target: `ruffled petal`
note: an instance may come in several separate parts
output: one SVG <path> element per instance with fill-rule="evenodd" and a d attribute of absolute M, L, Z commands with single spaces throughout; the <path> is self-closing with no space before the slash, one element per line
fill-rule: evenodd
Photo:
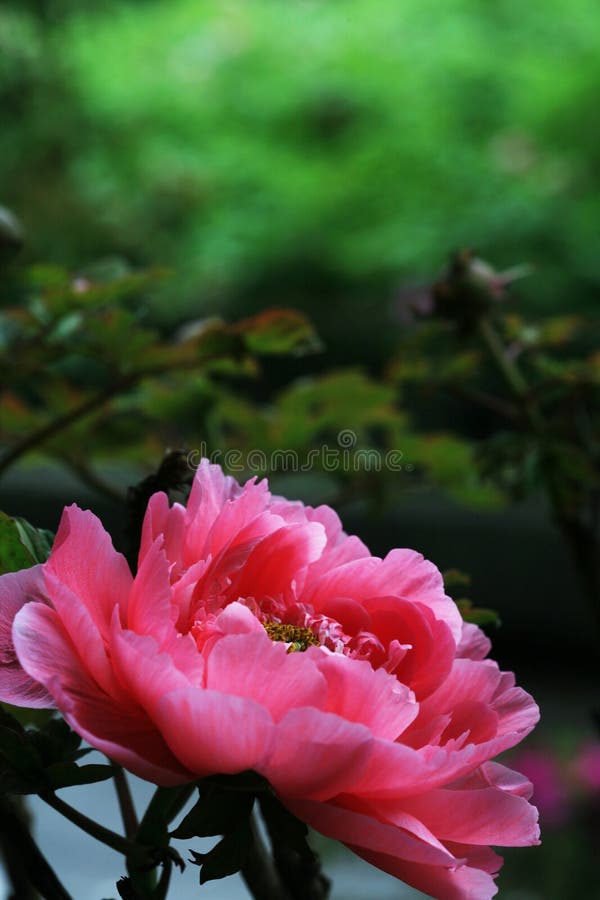
<path fill-rule="evenodd" d="M 275 597 L 287 590 L 301 570 L 315 560 L 321 553 L 325 545 L 326 539 L 323 527 L 319 522 L 313 524 L 285 526 L 265 538 L 255 546 L 238 575 L 233 581 L 229 593 L 233 600 L 239 597 Z"/>
<path fill-rule="evenodd" d="M 441 839 L 476 845 L 519 846 L 529 846 L 540 842 L 537 811 L 526 799 L 493 787 L 466 790 L 454 789 L 438 789 L 403 799 L 399 804 L 392 800 L 378 800 L 381 816 L 398 825 L 396 816 L 407 812 L 416 817 Z"/>
<path fill-rule="evenodd" d="M 474 660 L 482 660 L 487 656 L 491 649 L 491 642 L 482 630 L 476 625 L 471 623 L 463 622 L 461 638 L 456 650 L 456 656 L 459 658 L 466 658 Z"/>
<path fill-rule="evenodd" d="M 165 694 L 159 699 L 154 715 L 161 732 L 175 756 L 196 778 L 219 773 L 233 774 L 252 769 L 259 772 L 263 770 L 265 758 L 269 755 L 275 727 L 269 714 L 263 707 L 251 700 L 233 696 L 217 691 L 190 687 Z"/>
<path fill-rule="evenodd" d="M 35 708 L 50 708 L 54 706 L 54 701 L 45 688 L 22 668 L 13 643 L 13 624 L 15 617 L 24 605 L 32 602 L 47 603 L 42 572 L 40 565 L 19 572 L 3 574 L 0 578 L 0 700 L 13 705 Z"/>
<path fill-rule="evenodd" d="M 72 505 L 64 510 L 51 554 L 45 566 L 77 596 L 81 599 L 104 638 L 108 635 L 114 604 L 120 604 L 124 617 L 126 601 L 133 581 L 128 564 L 123 556 L 115 551 L 110 537 L 94 514 Z"/>
<path fill-rule="evenodd" d="M 484 870 L 466 865 L 448 868 L 415 863 L 386 854 L 364 850 L 360 847 L 349 845 L 352 850 L 368 862 L 437 900 L 490 900 L 499 892 L 494 880 L 494 874 L 490 874 Z"/>
<path fill-rule="evenodd" d="M 93 746 L 141 777 L 162 785 L 176 784 L 191 780 L 191 776 L 173 757 L 160 734 L 143 710 L 132 701 L 121 703 L 101 689 L 85 670 L 55 610 L 41 604 L 27 604 L 16 616 L 13 630 L 16 650 L 27 672 L 43 684 L 71 727 Z"/>
<path fill-rule="evenodd" d="M 304 653 L 288 653 L 285 644 L 272 642 L 262 628 L 262 633 L 253 632 L 249 634 L 228 635 L 217 641 L 207 661 L 206 687 L 240 697 L 252 699 L 267 709 L 275 722 L 279 721 L 290 708 L 300 706 L 321 707 L 327 698 L 327 683 L 316 664 Z"/>
<path fill-rule="evenodd" d="M 321 702 L 326 698 L 324 710 L 335 713 L 347 720 L 367 726 L 376 737 L 393 741 L 411 724 L 419 710 L 412 691 L 383 669 L 374 670 L 368 661 L 354 660 L 340 654 L 326 654 L 316 648 L 310 648 L 304 655 L 313 657 L 319 670 L 325 677 L 328 689 Z"/>
<path fill-rule="evenodd" d="M 285 805 L 299 818 L 321 833 L 349 845 L 378 853 L 383 853 L 427 866 L 435 865 L 444 866 L 456 865 L 460 862 L 440 842 L 436 837 L 407 815 L 403 827 L 399 827 L 380 821 L 377 817 L 332 803 L 317 803 L 309 800 L 284 798 Z"/>
<path fill-rule="evenodd" d="M 341 792 L 351 790 L 365 769 L 371 753 L 373 739 L 370 731 L 364 726 L 350 722 L 336 715 L 305 707 L 290 710 L 277 725 L 273 749 L 261 771 L 282 796 L 327 800 Z"/>
<path fill-rule="evenodd" d="M 160 536 L 148 549 L 143 558 L 130 590 L 127 608 L 126 624 L 127 628 L 140 634 L 150 634 L 161 643 L 169 638 L 174 630 L 175 609 L 169 575 L 169 565 L 163 547 L 163 540 Z"/>

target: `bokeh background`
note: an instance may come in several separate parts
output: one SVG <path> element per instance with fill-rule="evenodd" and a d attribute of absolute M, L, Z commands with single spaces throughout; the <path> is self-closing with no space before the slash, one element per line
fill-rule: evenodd
<path fill-rule="evenodd" d="M 466 572 L 453 595 L 498 612 L 502 625 L 482 613 L 499 658 L 540 701 L 543 722 L 518 761 L 535 783 L 546 841 L 540 848 L 508 854 L 499 895 L 507 900 L 598 900 L 600 888 L 593 860 L 600 838 L 600 736 L 593 714 L 598 702 L 598 575 L 590 575 L 590 558 L 599 547 L 598 300 L 600 285 L 600 9 L 594 0 L 402 0 L 287 0 L 87 0 L 3 0 L 0 10 L 0 244 L 4 397 L 0 442 L 5 453 L 123 374 L 128 366 L 196 339 L 215 317 L 238 324 L 277 306 L 295 309 L 313 323 L 317 338 L 284 341 L 274 357 L 264 335 L 241 352 L 224 349 L 219 365 L 184 366 L 181 371 L 109 391 L 107 404 L 19 453 L 0 480 L 0 509 L 54 531 L 63 505 L 74 500 L 100 513 L 120 546 L 125 547 L 126 489 L 157 469 L 166 448 L 240 449 L 245 455 L 240 477 L 266 474 L 283 494 L 333 505 L 378 555 L 395 546 L 414 546 L 444 569 Z M 525 372 L 552 436 L 545 445 L 527 410 L 464 312 L 471 296 L 461 281 L 456 308 L 441 321 L 429 285 L 455 283 L 443 272 L 450 254 L 467 246 L 494 265 L 494 271 L 466 256 L 467 278 L 496 318 L 507 359 Z M 293 450 L 301 457 L 323 445 L 400 452 L 399 471 L 352 471 L 320 464 L 300 473 L 248 463 L 249 450 Z M 52 846 L 52 821 L 41 814 L 38 836 L 69 884 L 68 841 Z M 400 888 L 363 866 L 364 896 L 401 897 Z M 104 890 L 89 875 L 89 898 Z M 506 292 L 514 265 L 521 280 Z M 344 885 L 344 864 L 333 861 Z"/>

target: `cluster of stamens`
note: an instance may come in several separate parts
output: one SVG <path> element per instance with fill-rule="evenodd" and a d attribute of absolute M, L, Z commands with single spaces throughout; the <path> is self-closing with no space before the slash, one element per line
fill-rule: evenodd
<path fill-rule="evenodd" d="M 288 624 L 269 621 L 262 624 L 271 640 L 289 643 L 288 653 L 294 652 L 305 651 L 310 645 L 319 646 L 320 642 L 318 638 L 310 628 Z"/>

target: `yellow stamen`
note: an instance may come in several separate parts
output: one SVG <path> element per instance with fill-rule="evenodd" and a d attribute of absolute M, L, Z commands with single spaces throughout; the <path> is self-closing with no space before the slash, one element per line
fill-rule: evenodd
<path fill-rule="evenodd" d="M 311 645 L 320 646 L 320 641 L 310 628 L 281 623 L 271 622 L 265 622 L 263 626 L 272 640 L 290 643 L 287 653 L 305 651 Z"/>

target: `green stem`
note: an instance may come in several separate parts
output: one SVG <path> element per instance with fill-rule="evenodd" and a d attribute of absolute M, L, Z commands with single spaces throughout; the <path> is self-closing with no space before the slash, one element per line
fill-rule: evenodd
<path fill-rule="evenodd" d="M 113 763 L 114 775 L 114 782 L 124 827 L 125 834 L 128 839 L 132 840 L 136 834 L 139 827 L 134 805 L 126 775 L 121 766 Z"/>
<path fill-rule="evenodd" d="M 190 783 L 179 786 L 171 787 L 157 787 L 140 823 L 136 838 L 140 842 L 157 844 L 164 841 L 168 836 L 167 828 L 170 823 L 184 806 L 196 787 L 195 783 Z"/>
<path fill-rule="evenodd" d="M 163 871 L 157 885 L 153 896 L 153 900 L 166 900 L 167 895 L 169 888 L 173 864 L 169 858 L 164 862 Z"/>
<path fill-rule="evenodd" d="M 193 358 L 181 361 L 176 364 L 165 364 L 152 366 L 122 375 L 100 391 L 33 432 L 14 444 L 0 459 L 0 475 L 21 457 L 67 428 L 101 408 L 117 396 L 125 392 L 147 378 L 156 377 L 169 373 L 196 369 L 205 365 L 215 358 L 220 358 L 216 356 L 208 356 L 201 360 Z"/>
<path fill-rule="evenodd" d="M 517 396 L 521 398 L 528 397 L 529 393 L 528 385 L 515 362 L 508 355 L 504 346 L 491 321 L 487 316 L 479 320 L 479 333 L 507 382 Z"/>
<path fill-rule="evenodd" d="M 142 896 L 152 898 L 152 900 L 163 900 L 169 884 L 172 862 L 166 855 L 161 861 L 164 867 L 161 877 L 157 884 L 156 873 L 157 860 L 154 866 L 148 864 L 148 857 L 142 848 L 149 847 L 167 849 L 169 844 L 168 825 L 186 803 L 196 785 L 192 783 L 169 788 L 157 787 L 136 832 L 134 848 L 127 856 L 127 867 L 132 883 Z"/>
<path fill-rule="evenodd" d="M 120 853 L 126 856 L 134 852 L 139 853 L 140 848 L 136 843 L 99 824 L 74 808 L 53 793 L 44 793 L 39 795 L 41 799 L 86 833 Z"/>

